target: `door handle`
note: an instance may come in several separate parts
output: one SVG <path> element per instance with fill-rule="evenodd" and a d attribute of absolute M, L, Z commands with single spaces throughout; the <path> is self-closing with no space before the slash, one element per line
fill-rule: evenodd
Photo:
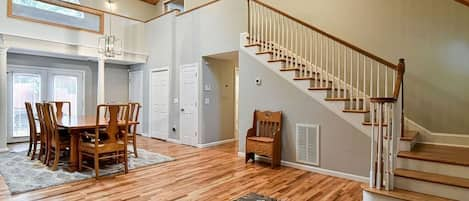
<path fill-rule="evenodd" d="M 184 112 L 185 111 L 184 108 L 181 108 L 181 112 Z"/>

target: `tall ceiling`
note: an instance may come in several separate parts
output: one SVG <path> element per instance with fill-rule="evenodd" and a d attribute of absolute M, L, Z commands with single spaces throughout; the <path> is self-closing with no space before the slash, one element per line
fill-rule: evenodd
<path fill-rule="evenodd" d="M 142 0 L 142 1 L 155 5 L 160 1 L 158 0 Z"/>

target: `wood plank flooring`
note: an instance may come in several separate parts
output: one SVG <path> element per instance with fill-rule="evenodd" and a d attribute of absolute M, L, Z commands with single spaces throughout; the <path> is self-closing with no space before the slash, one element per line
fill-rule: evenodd
<path fill-rule="evenodd" d="M 237 157 L 237 143 L 230 143 L 215 147 L 202 149 L 159 141 L 154 139 L 139 137 L 138 144 L 140 148 L 174 157 L 177 161 L 132 170 L 126 175 L 121 175 L 97 181 L 93 179 L 72 183 L 17 195 L 11 197 L 6 185 L 0 176 L 0 200 L 133 200 L 137 201 L 152 200 L 191 200 L 216 201 L 233 200 L 251 192 L 254 192 L 282 200 L 321 200 L 354 201 L 362 200 L 362 194 L 361 183 L 353 181 L 285 167 L 273 170 L 269 168 L 269 164 L 259 163 L 245 165 L 244 158 Z"/>

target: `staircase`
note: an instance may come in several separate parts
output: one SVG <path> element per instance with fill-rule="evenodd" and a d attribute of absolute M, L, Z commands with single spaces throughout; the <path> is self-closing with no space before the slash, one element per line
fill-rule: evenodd
<path fill-rule="evenodd" d="M 405 70 L 405 63 L 403 59 L 394 64 L 287 14 L 258 0 L 248 0 L 249 18 L 248 33 L 241 36 L 241 49 L 304 92 L 371 138 L 370 164 L 370 183 L 363 186 L 364 200 L 469 200 L 469 149 L 453 147 L 421 144 L 417 143 L 418 132 L 403 129 L 403 78 Z"/>

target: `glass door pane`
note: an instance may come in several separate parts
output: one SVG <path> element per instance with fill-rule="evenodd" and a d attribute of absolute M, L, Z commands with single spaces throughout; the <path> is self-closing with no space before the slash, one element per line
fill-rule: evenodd
<path fill-rule="evenodd" d="M 72 115 L 77 115 L 78 109 L 78 77 L 74 76 L 62 75 L 54 75 L 53 78 L 53 87 L 52 92 L 53 90 L 52 99 L 54 101 L 70 101 L 71 103 L 71 109 Z M 63 114 L 65 115 L 69 115 L 68 112 L 68 105 L 64 105 L 63 110 Z"/>
<path fill-rule="evenodd" d="M 24 137 L 29 136 L 29 127 L 26 110 L 25 109 L 25 102 L 32 102 L 33 104 L 41 100 L 41 74 L 19 73 L 13 73 L 12 82 L 12 91 L 13 105 L 12 118 L 13 128 L 12 137 Z"/>

